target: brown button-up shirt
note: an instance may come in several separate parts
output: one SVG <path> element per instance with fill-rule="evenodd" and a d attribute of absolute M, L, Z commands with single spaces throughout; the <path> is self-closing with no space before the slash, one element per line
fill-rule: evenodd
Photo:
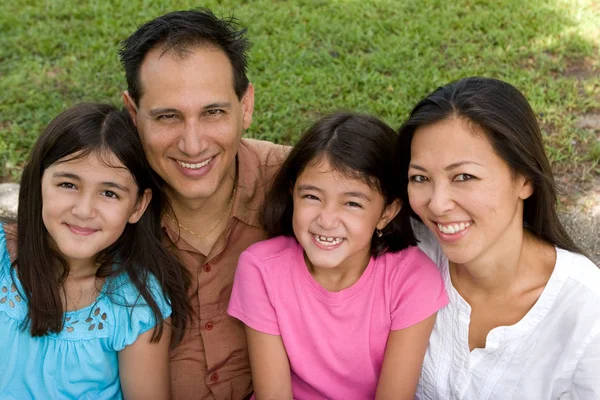
<path fill-rule="evenodd" d="M 190 301 L 194 314 L 191 319 L 191 325 L 182 341 L 170 354 L 171 388 L 173 400 L 212 399 L 243 399 L 252 392 L 251 376 L 244 327 L 243 323 L 227 315 L 227 311 L 236 266 L 241 252 L 254 243 L 268 238 L 259 221 L 266 192 L 270 187 L 272 179 L 285 157 L 288 148 L 267 142 L 243 138 L 238 151 L 238 181 L 231 216 L 224 231 L 206 256 L 196 250 L 163 222 L 166 246 L 184 263 L 191 276 Z"/>

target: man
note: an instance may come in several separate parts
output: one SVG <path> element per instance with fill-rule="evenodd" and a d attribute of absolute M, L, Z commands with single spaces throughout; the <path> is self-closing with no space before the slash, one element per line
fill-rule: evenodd
<path fill-rule="evenodd" d="M 250 245 L 267 237 L 258 219 L 272 177 L 285 156 L 285 148 L 271 143 L 241 138 L 243 132 L 251 125 L 254 102 L 254 90 L 246 75 L 246 53 L 248 45 L 244 29 L 238 31 L 234 21 L 219 19 L 208 9 L 169 13 L 143 25 L 121 44 L 120 57 L 126 72 L 128 89 L 123 95 L 124 103 L 135 121 L 150 165 L 164 181 L 164 190 L 168 199 L 163 216 L 165 243 L 185 265 L 191 276 L 190 304 L 193 310 L 191 325 L 182 341 L 170 354 L 171 388 L 174 399 L 243 399 L 252 393 L 251 378 L 243 324 L 226 314 L 235 269 L 240 253 Z"/>

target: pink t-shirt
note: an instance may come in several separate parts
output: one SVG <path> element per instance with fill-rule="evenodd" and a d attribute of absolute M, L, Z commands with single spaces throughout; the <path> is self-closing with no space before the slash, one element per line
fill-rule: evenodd
<path fill-rule="evenodd" d="M 302 248 L 294 238 L 281 236 L 254 244 L 241 254 L 236 272 L 228 313 L 255 330 L 272 335 L 280 335 L 290 361 L 293 394 L 295 399 L 365 399 L 374 397 L 390 331 L 403 329 L 424 320 L 449 302 L 439 271 L 432 261 L 415 246 L 396 253 L 387 253 L 371 260 L 360 279 L 350 287 L 338 292 L 329 292 L 315 281 L 305 265 Z"/>

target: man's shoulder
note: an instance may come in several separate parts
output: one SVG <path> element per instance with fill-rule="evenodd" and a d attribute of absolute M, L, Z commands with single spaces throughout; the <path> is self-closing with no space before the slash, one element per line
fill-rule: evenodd
<path fill-rule="evenodd" d="M 244 165 L 241 167 L 251 166 L 256 167 L 260 170 L 278 169 L 285 159 L 290 151 L 291 147 L 273 143 L 268 141 L 259 140 L 247 138 L 242 138 L 238 151 L 246 163 L 251 165 Z"/>

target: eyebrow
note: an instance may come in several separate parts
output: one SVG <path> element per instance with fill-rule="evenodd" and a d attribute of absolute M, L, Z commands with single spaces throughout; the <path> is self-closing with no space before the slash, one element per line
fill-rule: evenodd
<path fill-rule="evenodd" d="M 323 192 L 323 190 L 315 186 L 311 185 L 303 184 L 304 185 L 299 185 L 297 189 L 299 191 L 306 191 L 311 190 L 321 192 Z"/>
<path fill-rule="evenodd" d="M 479 166 L 483 166 L 482 164 L 472 161 L 458 161 L 460 162 L 453 163 L 449 165 L 444 168 L 445 171 L 449 171 L 457 168 L 461 166 L 471 164 Z M 428 171 L 423 167 L 416 164 L 411 163 L 408 168 L 411 168 L 422 171 Z"/>
<path fill-rule="evenodd" d="M 149 116 L 155 116 L 161 114 L 165 114 L 174 113 L 176 114 L 181 112 L 175 108 L 157 108 L 149 111 Z M 231 102 L 218 102 L 212 103 L 207 105 L 202 108 L 203 111 L 212 109 L 221 108 L 231 108 Z"/>
<path fill-rule="evenodd" d="M 56 178 L 66 178 L 80 181 L 82 179 L 77 175 L 72 173 L 62 172 L 54 172 L 52 176 Z"/>
<path fill-rule="evenodd" d="M 352 192 L 344 192 L 343 195 L 351 197 L 356 197 L 361 198 L 367 201 L 371 201 L 370 197 L 369 197 L 365 194 L 364 193 L 355 191 L 350 191 Z M 315 186 L 311 185 L 299 185 L 298 187 L 298 191 L 311 191 L 309 190 L 320 192 L 318 193 L 323 193 L 323 190 Z"/>
<path fill-rule="evenodd" d="M 81 181 L 81 178 L 77 175 L 72 173 L 64 172 L 56 172 L 52 174 L 53 178 L 65 178 L 74 180 L 79 181 Z M 119 183 L 108 181 L 104 181 L 106 182 L 101 182 L 101 186 L 102 185 L 109 188 L 115 188 L 120 190 L 124 192 L 129 192 L 128 188 L 118 184 Z"/>

